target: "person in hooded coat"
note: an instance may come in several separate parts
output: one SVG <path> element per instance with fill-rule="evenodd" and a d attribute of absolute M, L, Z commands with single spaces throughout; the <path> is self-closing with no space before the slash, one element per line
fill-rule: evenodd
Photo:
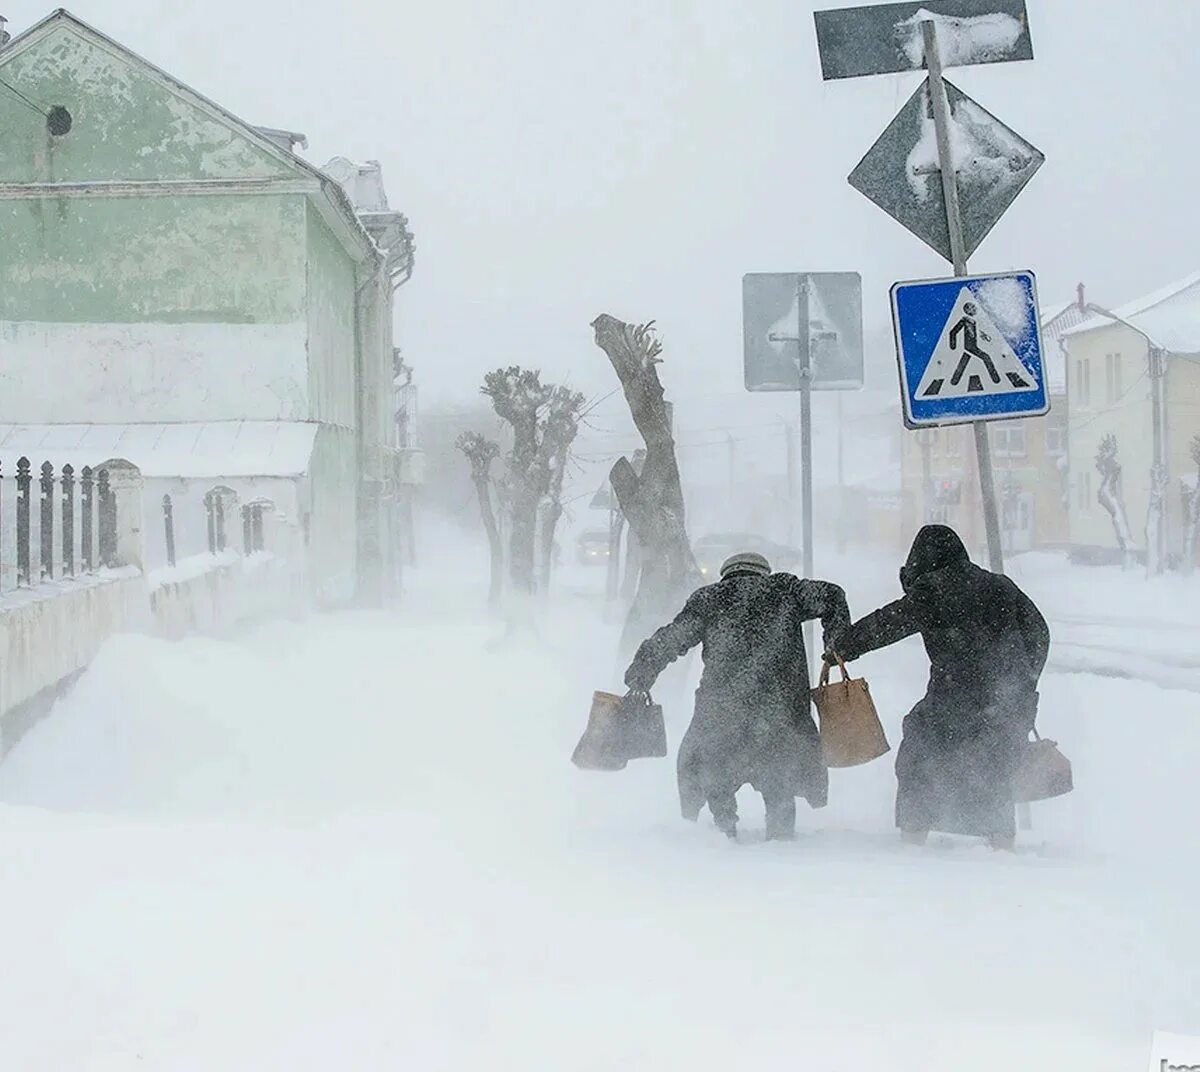
<path fill-rule="evenodd" d="M 974 565 L 957 533 L 944 525 L 927 525 L 918 532 L 900 576 L 904 596 L 851 625 L 833 649 L 847 661 L 920 632 L 931 666 L 926 693 L 906 717 L 896 763 L 897 780 L 896 823 L 908 841 L 922 842 L 930 830 L 987 837 L 997 848 L 1011 848 L 1016 834 L 1011 782 L 1036 717 L 1038 680 L 1047 659 L 1050 630 L 1037 608 L 1012 580 Z"/>
<path fill-rule="evenodd" d="M 696 591 L 676 618 L 641 644 L 624 678 L 631 689 L 647 692 L 664 667 L 701 643 L 704 669 L 696 697 L 694 716 L 679 750 L 677 769 L 682 815 L 694 822 L 706 802 L 717 825 L 731 838 L 737 838 L 736 792 L 748 782 L 764 796 L 768 839 L 787 839 L 795 836 L 795 798 L 803 795 L 814 808 L 826 805 L 828 782 L 817 729 L 811 712 L 808 666 L 802 628 L 804 622 L 820 617 L 827 648 L 850 623 L 844 591 L 832 583 L 801 579 L 786 573 L 771 573 L 768 561 L 758 554 L 746 553 L 731 557 L 721 568 L 721 580 Z"/>

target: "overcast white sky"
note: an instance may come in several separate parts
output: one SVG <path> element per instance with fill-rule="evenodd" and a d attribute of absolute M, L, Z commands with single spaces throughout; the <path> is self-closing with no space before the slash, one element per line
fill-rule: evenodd
<path fill-rule="evenodd" d="M 739 391 L 741 383 L 740 278 L 745 271 L 859 269 L 864 275 L 867 328 L 887 322 L 887 287 L 896 279 L 949 274 L 940 259 L 846 184 L 845 177 L 919 82 L 917 74 L 825 84 L 820 81 L 810 4 L 791 0 L 611 0 L 583 3 L 572 0 L 343 0 L 337 4 L 304 0 L 75 0 L 72 10 L 250 121 L 306 131 L 316 164 L 336 154 L 382 160 L 393 205 L 409 214 L 419 244 L 416 274 L 401 298 L 401 339 L 424 384 L 426 398 L 471 397 L 485 368 L 508 362 L 535 363 L 592 391 L 611 387 L 612 376 L 587 327 L 601 310 L 629 319 L 658 318 L 668 347 L 662 374 L 677 397 Z M 1081 278 L 1097 301 L 1118 303 L 1200 266 L 1200 222 L 1195 207 L 1200 97 L 1196 90 L 1200 5 L 1196 0 L 1029 0 L 1036 61 L 954 71 L 951 79 L 1047 153 L 1048 162 L 972 260 L 973 271 L 1031 266 L 1039 275 L 1043 303 L 1070 296 Z M 28 0 L 0 0 L 17 32 L 49 10 Z M 870 357 L 886 377 L 894 356 L 885 350 Z"/>

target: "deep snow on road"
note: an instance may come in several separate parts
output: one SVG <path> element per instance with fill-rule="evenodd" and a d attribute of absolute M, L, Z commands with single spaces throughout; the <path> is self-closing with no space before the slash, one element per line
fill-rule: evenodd
<path fill-rule="evenodd" d="M 945 837 L 920 850 L 899 845 L 891 826 L 891 759 L 831 775 L 831 806 L 802 813 L 798 843 L 763 843 L 761 806 L 745 794 L 742 845 L 678 819 L 671 763 L 644 760 L 617 774 L 581 774 L 567 763 L 593 689 L 615 683 L 614 636 L 587 599 L 565 596 L 547 610 L 541 640 L 506 641 L 478 609 L 478 591 L 429 589 L 396 614 L 333 616 L 265 626 L 236 641 L 121 639 L 109 645 L 79 685 L 0 767 L 0 1066 L 25 1070 L 177 1069 L 666 1070 L 676 1069 L 1123 1070 L 1144 1067 L 1154 1029 L 1200 1034 L 1200 919 L 1195 909 L 1195 771 L 1200 758 L 1200 720 L 1193 695 L 1082 675 L 1046 676 L 1041 725 L 1076 761 L 1077 792 L 1037 807 L 1015 857 Z M 870 678 L 891 738 L 923 685 L 924 659 L 913 640 L 855 665 Z M 663 683 L 673 745 L 687 721 L 687 672 Z"/>

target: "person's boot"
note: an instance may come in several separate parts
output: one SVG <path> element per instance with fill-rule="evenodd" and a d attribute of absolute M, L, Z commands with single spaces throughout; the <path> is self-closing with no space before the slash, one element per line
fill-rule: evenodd
<path fill-rule="evenodd" d="M 796 839 L 796 811 L 795 798 L 766 801 L 766 841 L 791 841 Z"/>
<path fill-rule="evenodd" d="M 907 829 L 901 830 L 901 836 L 904 843 L 917 846 L 921 846 L 926 844 L 930 831 L 929 830 Z"/>

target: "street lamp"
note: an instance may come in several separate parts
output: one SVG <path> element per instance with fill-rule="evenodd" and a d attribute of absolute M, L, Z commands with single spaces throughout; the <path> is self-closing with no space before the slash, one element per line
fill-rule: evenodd
<path fill-rule="evenodd" d="M 1161 574 L 1165 557 L 1165 529 L 1163 515 L 1168 478 L 1166 452 L 1164 439 L 1165 423 L 1165 402 L 1164 381 L 1170 352 L 1146 332 L 1128 320 L 1090 301 L 1085 305 L 1086 310 L 1126 327 L 1141 337 L 1148 346 L 1148 375 L 1151 383 L 1153 455 L 1149 506 L 1147 518 L 1147 572 L 1151 575 Z"/>

